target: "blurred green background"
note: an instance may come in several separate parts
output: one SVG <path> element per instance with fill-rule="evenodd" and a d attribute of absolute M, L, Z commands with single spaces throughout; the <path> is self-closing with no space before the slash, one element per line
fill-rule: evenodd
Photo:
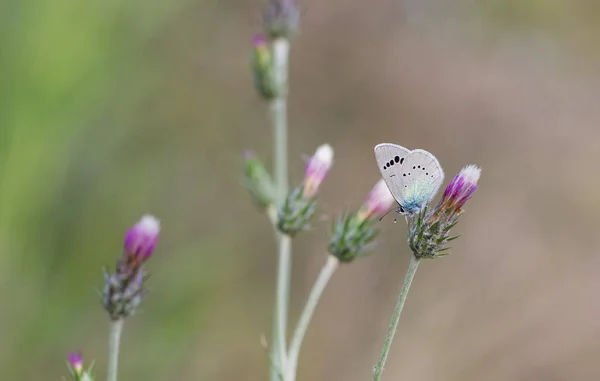
<path fill-rule="evenodd" d="M 258 338 L 270 330 L 275 262 L 271 228 L 240 185 L 241 153 L 248 147 L 270 163 L 271 137 L 265 105 L 255 94 L 249 69 L 251 35 L 260 28 L 260 1 L 141 1 L 5 0 L 0 5 L 0 372 L 3 380 L 59 380 L 67 373 L 63 363 L 69 350 L 82 349 L 87 361 L 95 359 L 97 380 L 105 378 L 107 319 L 93 290 L 102 286 L 101 266 L 112 266 L 121 250 L 124 231 L 147 212 L 160 217 L 163 228 L 156 254 L 149 263 L 151 296 L 143 303 L 144 313 L 125 322 L 120 372 L 121 380 L 266 380 L 267 358 Z M 600 220 L 600 128 L 600 27 L 600 2 L 587 0 L 328 1 L 302 0 L 302 30 L 291 45 L 290 160 L 293 183 L 301 181 L 304 156 L 326 141 L 336 149 L 335 166 L 322 188 L 320 213 L 313 230 L 295 240 L 292 306 L 292 324 L 325 257 L 330 215 L 359 206 L 378 176 L 371 147 L 383 140 L 435 152 L 449 177 L 471 162 L 483 167 L 481 186 L 455 231 L 461 234 L 450 257 L 425 263 L 417 274 L 383 378 L 390 380 L 540 380 L 600 380 L 600 302 L 600 245 L 596 236 Z M 328 287 L 310 328 L 300 357 L 299 380 L 369 380 L 408 261 L 404 224 L 388 218 L 380 223 L 381 235 L 373 256 L 341 268 Z"/>

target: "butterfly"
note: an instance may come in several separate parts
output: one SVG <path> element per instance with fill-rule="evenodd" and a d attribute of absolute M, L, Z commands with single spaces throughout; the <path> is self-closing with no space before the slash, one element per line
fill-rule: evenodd
<path fill-rule="evenodd" d="M 438 161 L 434 155 L 424 150 L 418 149 L 412 151 L 398 145 L 390 143 L 381 143 L 374 147 L 377 164 L 384 180 L 393 197 L 400 205 L 398 212 L 402 214 L 411 214 L 418 213 L 437 193 L 444 179 L 444 173 Z"/>

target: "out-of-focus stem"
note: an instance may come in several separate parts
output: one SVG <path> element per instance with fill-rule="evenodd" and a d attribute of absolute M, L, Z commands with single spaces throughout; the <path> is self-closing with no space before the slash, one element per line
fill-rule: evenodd
<path fill-rule="evenodd" d="M 108 367 L 107 374 L 107 381 L 117 381 L 118 366 L 118 362 L 120 342 L 121 333 L 123 328 L 124 321 L 123 317 L 119 319 L 111 321 L 109 337 Z"/>
<path fill-rule="evenodd" d="M 373 381 L 379 381 L 390 350 L 391 344 L 397 328 L 400 316 L 404 306 L 406 298 L 418 267 L 420 260 L 413 255 L 410 262 L 403 284 L 402 289 L 399 295 L 390 323 L 380 357 L 374 369 L 373 377 Z"/>
<path fill-rule="evenodd" d="M 310 293 L 303 311 L 300 317 L 293 336 L 289 349 L 285 375 L 285 381 L 295 381 L 299 354 L 302 343 L 304 337 L 317 305 L 326 286 L 339 265 L 339 261 L 334 255 L 329 255 L 326 263 L 323 267 Z"/>
<path fill-rule="evenodd" d="M 289 41 L 283 38 L 273 40 L 273 74 L 278 96 L 271 101 L 270 109 L 273 126 L 274 142 L 274 175 L 277 206 L 281 205 L 288 192 L 288 166 L 287 159 L 288 155 L 287 134 L 287 89 Z M 273 338 L 271 346 L 271 362 L 270 381 L 278 381 L 285 370 L 286 362 L 286 336 L 291 274 L 291 237 L 277 231 L 278 261 L 275 303 L 273 325 Z M 269 217 L 276 227 L 277 221 L 276 210 L 269 210 Z"/>

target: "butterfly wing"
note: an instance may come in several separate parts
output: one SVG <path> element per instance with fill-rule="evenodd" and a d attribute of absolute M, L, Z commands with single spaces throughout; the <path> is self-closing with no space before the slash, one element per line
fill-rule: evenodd
<path fill-rule="evenodd" d="M 374 150 L 377 163 L 382 176 L 389 190 L 398 203 L 402 204 L 401 201 L 401 194 L 404 188 L 404 184 L 402 176 L 402 169 L 407 157 L 411 151 L 399 145 L 388 143 L 382 143 L 375 146 Z"/>
<path fill-rule="evenodd" d="M 409 212 L 413 212 L 419 210 L 423 205 L 431 200 L 438 191 L 444 179 L 444 173 L 438 161 L 435 156 L 424 150 L 418 149 L 411 152 L 406 158 L 402 167 L 402 172 L 396 176 L 402 178 L 401 184 L 403 189 L 401 190 L 399 203 Z"/>

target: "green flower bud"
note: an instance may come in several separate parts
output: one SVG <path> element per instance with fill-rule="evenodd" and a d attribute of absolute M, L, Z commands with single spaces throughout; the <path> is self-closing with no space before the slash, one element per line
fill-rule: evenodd
<path fill-rule="evenodd" d="M 332 233 L 328 247 L 328 251 L 342 262 L 350 262 L 359 257 L 365 256 L 369 248 L 377 233 L 374 228 L 374 219 L 368 218 L 364 218 L 360 213 L 355 213 L 348 215 L 341 215 L 333 222 Z"/>
<path fill-rule="evenodd" d="M 282 232 L 291 236 L 295 236 L 299 232 L 308 230 L 310 226 L 310 220 L 314 214 L 317 207 L 315 197 L 305 197 L 302 186 L 295 188 L 289 193 L 279 211 L 278 218 L 278 229 Z"/>
<path fill-rule="evenodd" d="M 278 93 L 276 87 L 273 71 L 273 58 L 270 46 L 265 38 L 261 35 L 255 35 L 252 40 L 253 50 L 252 67 L 255 86 L 258 92 L 264 99 L 269 100 L 274 99 Z"/>
<path fill-rule="evenodd" d="M 243 183 L 257 205 L 261 210 L 274 203 L 274 187 L 270 176 L 261 161 L 253 155 L 251 151 L 246 151 L 244 155 L 244 178 Z"/>

